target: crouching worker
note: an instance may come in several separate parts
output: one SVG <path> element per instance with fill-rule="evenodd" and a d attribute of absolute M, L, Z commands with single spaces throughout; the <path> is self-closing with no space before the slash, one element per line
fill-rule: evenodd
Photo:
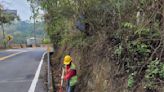
<path fill-rule="evenodd" d="M 65 70 L 66 72 L 65 73 L 64 80 L 68 81 L 67 82 L 66 92 L 74 92 L 74 90 L 78 80 L 76 69 L 75 65 L 72 61 L 72 60 L 71 56 L 67 55 L 64 57 L 64 62 L 63 62 L 65 66 Z"/>

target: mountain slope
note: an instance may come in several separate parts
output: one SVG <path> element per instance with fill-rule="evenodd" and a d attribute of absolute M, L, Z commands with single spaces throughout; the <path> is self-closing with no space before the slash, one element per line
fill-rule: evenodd
<path fill-rule="evenodd" d="M 25 21 L 21 21 L 19 22 L 10 24 L 6 24 L 5 27 L 5 31 L 6 35 L 12 35 L 14 39 L 13 40 L 12 42 L 15 43 L 26 43 L 26 39 L 30 37 L 33 37 L 33 27 L 34 29 L 33 25 L 34 27 L 33 23 L 30 23 Z M 38 22 L 36 25 L 36 34 L 37 38 L 42 39 L 42 38 L 44 35 L 44 23 L 42 22 Z M 1 28 L 0 30 L 2 30 Z"/>

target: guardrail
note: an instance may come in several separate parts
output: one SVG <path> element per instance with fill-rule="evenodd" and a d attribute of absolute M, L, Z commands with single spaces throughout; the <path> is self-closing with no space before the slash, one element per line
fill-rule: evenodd
<path fill-rule="evenodd" d="M 47 55 L 47 81 L 48 83 L 47 84 L 48 92 L 54 92 L 53 84 L 52 75 L 51 66 L 50 62 L 51 58 L 50 60 L 50 54 L 54 52 L 53 51 L 51 47 L 50 49 L 48 46 Z"/>

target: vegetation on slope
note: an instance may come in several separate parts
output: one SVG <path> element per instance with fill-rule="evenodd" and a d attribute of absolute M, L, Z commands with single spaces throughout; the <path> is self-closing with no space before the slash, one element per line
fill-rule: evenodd
<path fill-rule="evenodd" d="M 78 67 L 79 72 L 80 80 L 78 89 L 77 87 L 78 92 L 122 92 L 126 91 L 135 92 L 163 92 L 164 70 L 163 56 L 164 46 L 164 35 L 163 31 L 164 27 L 164 0 L 98 0 L 49 0 L 47 1 L 43 0 L 40 4 L 47 12 L 45 15 L 45 20 L 47 24 L 47 31 L 51 39 L 54 44 L 54 48 L 62 47 L 59 52 L 55 54 L 57 61 L 54 65 L 59 66 L 61 63 L 61 59 L 63 55 L 67 54 L 71 54 L 74 58 L 73 60 L 75 61 Z M 85 26 L 85 30 L 78 30 L 76 25 L 77 21 L 80 21 L 81 25 Z"/>

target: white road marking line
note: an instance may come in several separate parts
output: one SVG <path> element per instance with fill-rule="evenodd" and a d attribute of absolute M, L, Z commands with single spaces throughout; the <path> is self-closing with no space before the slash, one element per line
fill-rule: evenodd
<path fill-rule="evenodd" d="M 13 52 L 22 51 L 33 50 L 35 48 L 26 48 L 24 49 L 12 49 L 4 50 L 8 52 Z"/>
<path fill-rule="evenodd" d="M 10 50 L 6 50 L 4 51 L 11 52 L 19 51 L 23 51 L 24 50 L 15 49 L 8 49 Z"/>
<path fill-rule="evenodd" d="M 40 63 L 36 72 L 34 78 L 28 91 L 29 92 L 35 92 L 36 84 L 37 84 L 40 73 L 42 65 L 44 60 L 43 60 L 46 53 L 46 51 L 42 56 Z"/>

